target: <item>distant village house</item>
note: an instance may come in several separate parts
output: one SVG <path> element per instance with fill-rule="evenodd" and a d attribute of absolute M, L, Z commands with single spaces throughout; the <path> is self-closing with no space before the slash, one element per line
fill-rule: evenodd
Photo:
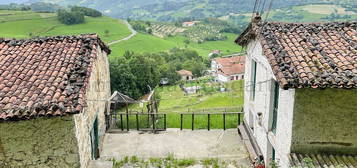
<path fill-rule="evenodd" d="M 0 39 L 0 167 L 56 167 L 87 168 L 91 160 L 98 158 L 106 128 L 105 116 L 109 111 L 110 84 L 109 67 L 107 56 L 110 52 L 109 48 L 101 41 L 97 35 L 82 35 L 80 36 L 68 36 L 52 37 L 24 40 L 8 40 Z"/>
<path fill-rule="evenodd" d="M 239 45 L 247 47 L 247 55 L 245 72 L 244 125 L 240 127 L 240 132 L 251 153 L 252 158 L 263 158 L 266 167 L 275 162 L 282 168 L 286 168 L 305 164 L 304 160 L 308 159 L 317 167 L 357 167 L 357 126 L 357 46 L 357 23 L 316 23 L 312 24 L 290 23 L 263 23 L 258 16 L 239 37 L 236 41 Z"/>
<path fill-rule="evenodd" d="M 227 82 L 236 80 L 240 80 L 244 79 L 245 65 L 245 56 L 237 55 L 239 56 L 228 57 L 216 58 L 212 60 L 211 65 L 211 70 L 213 75 L 216 79 L 217 81 L 222 82 Z"/>
<path fill-rule="evenodd" d="M 191 27 L 195 25 L 197 23 L 193 21 L 191 22 L 183 22 L 182 25 L 184 27 Z"/>
<path fill-rule="evenodd" d="M 185 70 L 181 70 L 176 72 L 181 76 L 182 80 L 186 81 L 193 80 L 193 75 L 191 71 Z"/>

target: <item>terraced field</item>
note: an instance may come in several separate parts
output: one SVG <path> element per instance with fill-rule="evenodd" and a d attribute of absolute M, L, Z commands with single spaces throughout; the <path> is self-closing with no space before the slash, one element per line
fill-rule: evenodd
<path fill-rule="evenodd" d="M 177 27 L 173 25 L 167 24 L 152 24 L 154 25 L 150 26 L 150 30 L 151 28 L 153 32 L 152 34 L 159 37 L 164 38 L 164 37 L 178 35 L 176 34 L 181 33 L 185 31 L 187 29 Z"/>

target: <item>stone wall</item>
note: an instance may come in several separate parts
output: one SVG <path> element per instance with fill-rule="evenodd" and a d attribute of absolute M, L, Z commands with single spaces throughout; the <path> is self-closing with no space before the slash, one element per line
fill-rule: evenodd
<path fill-rule="evenodd" d="M 355 89 L 350 90 L 344 89 L 327 89 L 323 90 L 319 89 L 296 89 L 296 100 L 294 110 L 293 133 L 293 138 L 292 151 L 303 153 L 321 153 L 344 154 L 357 154 L 357 90 Z"/>
<path fill-rule="evenodd" d="M 75 129 L 73 117 L 67 117 L 40 118 L 36 119 L 13 122 L 6 122 L 0 123 L 0 167 L 3 168 L 59 168 L 75 168 L 80 167 L 79 162 L 79 157 L 78 153 L 77 140 L 75 136 Z"/>
<path fill-rule="evenodd" d="M 93 67 L 92 68 L 92 72 L 89 81 L 89 87 L 86 93 L 87 107 L 85 107 L 83 113 L 78 114 L 74 116 L 75 121 L 76 125 L 76 136 L 78 140 L 79 146 L 80 162 L 82 168 L 87 168 L 92 158 L 92 154 L 90 133 L 93 128 L 93 124 L 97 116 L 99 124 L 100 148 L 101 148 L 105 133 L 105 113 L 106 109 L 109 109 L 108 99 L 109 99 L 111 95 L 110 86 L 110 82 L 109 65 L 106 53 L 97 48 L 98 55 Z"/>

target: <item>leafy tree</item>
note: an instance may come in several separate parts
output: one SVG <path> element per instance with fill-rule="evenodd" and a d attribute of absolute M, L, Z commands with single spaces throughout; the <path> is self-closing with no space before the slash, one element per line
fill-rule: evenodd
<path fill-rule="evenodd" d="M 142 95 L 147 93 L 150 91 L 149 87 L 154 88 L 159 85 L 161 79 L 168 79 L 170 84 L 174 84 L 181 79 L 177 72 L 178 70 L 185 69 L 192 71 L 195 76 L 201 76 L 203 72 L 207 67 L 206 60 L 199 56 L 197 52 L 192 50 L 174 48 L 167 52 L 139 54 L 128 51 L 126 51 L 123 57 L 112 59 L 110 64 L 111 82 L 112 89 L 113 91 L 117 90 L 134 98 L 138 98 Z"/>
<path fill-rule="evenodd" d="M 64 10 L 60 9 L 59 11 L 58 9 L 57 15 L 58 19 L 61 23 L 69 25 L 76 24 L 84 23 L 85 19 L 83 14 L 79 12 L 71 12 Z"/>
<path fill-rule="evenodd" d="M 102 15 L 102 13 L 94 9 L 83 7 L 75 6 L 71 8 L 72 13 L 73 12 L 77 12 L 81 13 L 86 16 L 95 17 L 101 17 Z"/>

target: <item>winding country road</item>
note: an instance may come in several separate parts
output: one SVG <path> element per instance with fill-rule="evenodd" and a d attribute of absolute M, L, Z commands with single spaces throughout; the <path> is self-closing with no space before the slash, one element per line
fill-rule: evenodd
<path fill-rule="evenodd" d="M 126 24 L 128 28 L 131 32 L 132 33 L 128 36 L 122 39 L 113 41 L 108 43 L 109 46 L 119 43 L 123 41 L 126 41 L 130 39 L 136 35 L 137 33 L 137 31 L 133 29 L 134 28 L 130 25 L 131 24 L 126 21 L 126 20 L 122 21 L 125 23 L 123 24 Z"/>

